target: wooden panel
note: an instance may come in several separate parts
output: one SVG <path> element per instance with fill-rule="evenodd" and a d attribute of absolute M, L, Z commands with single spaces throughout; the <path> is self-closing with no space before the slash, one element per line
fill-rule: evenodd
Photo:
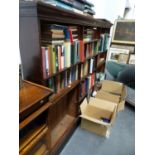
<path fill-rule="evenodd" d="M 75 117 L 77 117 L 78 113 L 78 95 L 77 97 L 78 93 L 77 90 L 78 92 L 77 86 L 73 91 L 69 93 L 67 99 L 68 99 L 67 102 L 67 106 L 66 104 L 67 108 L 67 113 L 72 116 Z"/>
<path fill-rule="evenodd" d="M 40 108 L 34 112 L 29 116 L 21 122 L 20 121 L 19 128 L 20 130 L 30 123 L 32 121 L 47 109 L 53 104 L 50 102 L 49 102 L 47 103 Z"/>
<path fill-rule="evenodd" d="M 32 17 L 28 16 L 26 17 L 20 16 L 19 21 L 19 34 L 20 52 L 21 58 L 23 70 L 23 73 L 24 79 L 31 80 L 35 82 L 39 82 L 42 77 L 41 66 L 41 58 L 40 49 L 40 45 L 39 40 L 40 42 L 39 29 L 39 25 L 38 20 L 36 17 Z"/>
<path fill-rule="evenodd" d="M 39 140 L 42 136 L 44 132 L 44 134 L 46 133 L 48 128 L 47 128 L 46 124 L 42 124 L 44 125 L 40 125 L 33 129 L 26 135 L 21 139 L 20 140 L 19 150 L 21 153 L 21 151 L 23 152 L 28 152 L 26 151 L 25 150 L 28 150 L 24 148 L 26 148 L 26 147 L 31 148 L 30 142 L 31 144 L 35 145 L 33 144 L 38 142 L 36 141 L 39 141 Z M 35 141 L 36 142 L 31 143 L 33 142 L 31 141 Z M 22 150 L 24 149 L 24 151 Z M 30 146 L 27 146 L 28 145 Z"/>
<path fill-rule="evenodd" d="M 52 144 L 52 148 L 56 145 L 58 144 L 61 139 L 65 134 L 66 132 L 71 126 L 74 122 L 75 120 L 75 118 L 71 116 L 67 115 L 65 115 L 65 116 L 58 124 L 52 131 L 51 134 Z"/>

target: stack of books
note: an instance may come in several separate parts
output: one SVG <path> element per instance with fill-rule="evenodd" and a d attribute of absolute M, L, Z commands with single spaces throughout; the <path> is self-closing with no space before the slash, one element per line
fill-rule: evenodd
<path fill-rule="evenodd" d="M 43 0 L 44 2 L 57 7 L 72 11 L 80 14 L 92 16 L 95 14 L 94 10 L 91 8 L 95 6 L 91 3 L 85 0 Z"/>
<path fill-rule="evenodd" d="M 85 42 L 90 41 L 91 41 L 94 35 L 94 33 L 93 29 L 92 29 L 86 28 L 88 29 L 84 29 L 84 40 Z"/>

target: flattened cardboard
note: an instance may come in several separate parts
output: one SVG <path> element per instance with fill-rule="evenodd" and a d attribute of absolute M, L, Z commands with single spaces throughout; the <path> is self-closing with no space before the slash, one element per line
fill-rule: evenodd
<path fill-rule="evenodd" d="M 116 117 L 116 113 L 117 105 L 114 103 L 108 101 L 95 98 L 90 97 L 90 101 L 91 102 L 87 103 L 87 100 L 84 100 L 80 107 L 81 109 L 82 115 L 80 116 L 81 118 L 81 128 L 83 128 L 87 130 L 95 133 L 99 135 L 106 136 L 106 135 L 114 121 Z M 104 117 L 110 119 L 110 123 L 104 122 L 100 119 Z"/>

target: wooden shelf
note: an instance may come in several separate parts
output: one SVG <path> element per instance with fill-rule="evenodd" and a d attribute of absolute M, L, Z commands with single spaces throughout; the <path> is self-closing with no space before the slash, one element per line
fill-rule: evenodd
<path fill-rule="evenodd" d="M 36 144 L 46 133 L 48 129 L 47 125 L 45 124 L 41 124 L 43 125 L 40 125 L 35 128 L 31 130 L 30 131 L 28 134 L 21 139 L 20 138 L 19 151 L 22 152 L 26 152 Z"/>
<path fill-rule="evenodd" d="M 54 103 L 53 104 L 59 100 L 69 92 L 77 86 L 80 82 L 80 80 L 78 80 L 74 82 L 69 86 L 61 90 L 60 91 L 49 98 L 50 102 Z"/>
<path fill-rule="evenodd" d="M 59 142 L 60 144 L 60 141 L 65 134 L 72 126 L 75 122 L 76 119 L 73 117 L 69 115 L 65 115 L 64 117 L 52 131 L 51 134 L 52 148 L 55 147 Z"/>
<path fill-rule="evenodd" d="M 49 108 L 52 104 L 51 102 L 48 102 L 46 103 L 40 108 L 30 115 L 25 119 L 21 122 L 20 121 L 19 128 L 20 130 L 30 123 L 32 121 L 42 113 Z"/>

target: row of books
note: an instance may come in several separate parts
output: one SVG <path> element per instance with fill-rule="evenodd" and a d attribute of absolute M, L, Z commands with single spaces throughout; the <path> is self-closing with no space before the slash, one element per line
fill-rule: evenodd
<path fill-rule="evenodd" d="M 78 27 L 76 26 L 67 26 L 52 24 L 42 24 L 41 27 L 41 42 L 44 44 L 51 44 L 51 43 L 53 44 L 64 43 L 64 41 L 70 41 L 72 44 L 73 42 L 78 40 Z"/>
<path fill-rule="evenodd" d="M 95 11 L 91 8 L 95 6 L 91 3 L 85 0 L 43 0 L 44 2 L 54 6 L 62 8 L 68 10 L 81 14 L 94 16 L 93 15 L 95 14 Z"/>
<path fill-rule="evenodd" d="M 84 57 L 87 58 L 101 52 L 100 47 L 100 40 L 95 41 L 90 43 L 85 44 L 84 51 Z"/>
<path fill-rule="evenodd" d="M 52 25 L 44 25 L 41 27 L 43 31 L 42 34 L 42 38 L 47 39 L 48 43 L 43 42 L 42 45 L 41 49 L 42 59 L 42 67 L 43 79 L 46 79 L 50 77 L 58 72 L 62 71 L 62 70 L 78 63 L 79 62 L 83 62 L 86 60 L 85 59 L 98 53 L 105 49 L 104 44 L 107 43 L 106 35 L 102 35 L 102 37 L 100 40 L 98 39 L 91 42 L 86 43 L 82 40 L 78 40 L 77 33 L 78 29 L 76 26 L 72 26 Z M 51 35 L 52 37 L 51 42 L 49 42 L 49 39 Z"/>
<path fill-rule="evenodd" d="M 84 95 L 88 95 L 92 89 L 93 85 L 94 87 L 95 81 L 95 73 L 94 73 L 90 75 L 82 82 L 81 81 L 80 88 L 80 97 L 83 97 Z"/>
<path fill-rule="evenodd" d="M 81 64 L 80 75 L 80 79 L 81 79 L 89 74 L 92 74 L 94 72 L 95 66 L 95 59 L 94 58 L 90 58 L 92 59 L 88 60 L 85 62 Z"/>
<path fill-rule="evenodd" d="M 100 37 L 100 48 L 99 46 L 100 51 L 102 51 L 103 52 L 108 50 L 109 43 L 110 39 L 109 41 L 110 37 L 109 34 L 105 33 L 106 34 L 101 34 Z"/>
<path fill-rule="evenodd" d="M 59 92 L 60 90 L 65 88 L 71 85 L 74 81 L 78 80 L 78 66 L 75 66 L 69 70 L 67 70 L 56 76 L 54 76 L 48 79 L 48 87 L 54 90 L 55 93 Z"/>
<path fill-rule="evenodd" d="M 65 42 L 62 44 L 43 46 L 41 47 L 42 59 L 42 65 L 43 79 L 46 79 L 56 73 L 63 70 L 65 68 L 70 67 L 70 66 L 75 64 L 81 61 L 84 61 L 84 56 L 83 51 L 84 45 L 83 41 L 76 41 L 72 44 L 69 42 Z"/>

